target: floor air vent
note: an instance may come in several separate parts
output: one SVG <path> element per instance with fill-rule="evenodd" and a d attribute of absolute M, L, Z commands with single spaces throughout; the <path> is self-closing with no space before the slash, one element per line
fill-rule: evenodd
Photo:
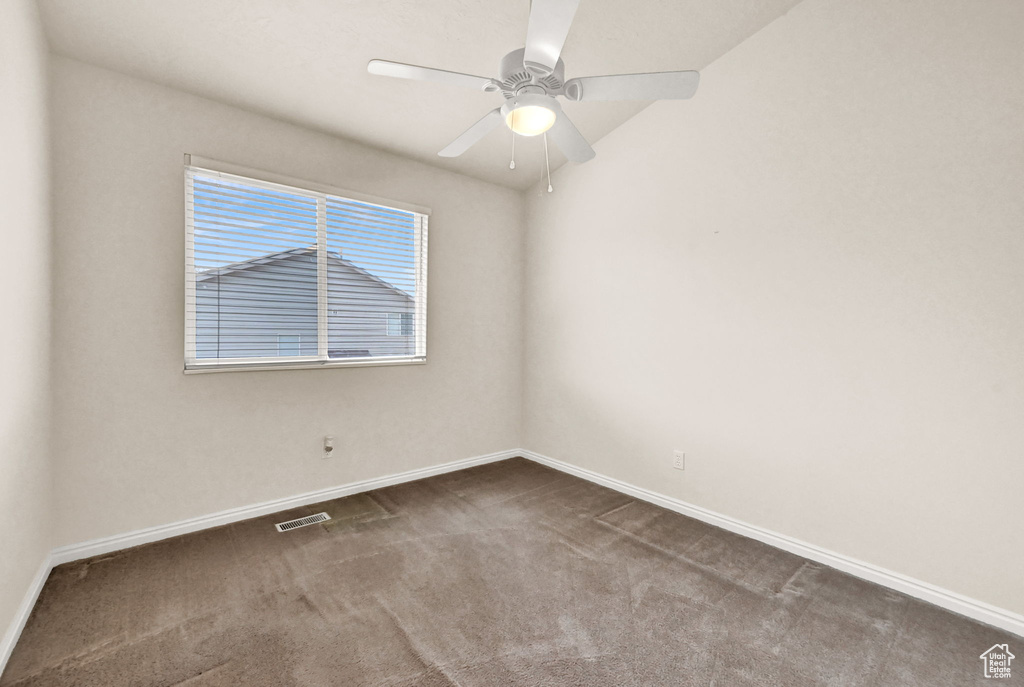
<path fill-rule="evenodd" d="M 306 526 L 331 520 L 327 513 L 322 512 L 317 514 L 277 524 L 275 526 L 278 532 L 284 532 Z"/>

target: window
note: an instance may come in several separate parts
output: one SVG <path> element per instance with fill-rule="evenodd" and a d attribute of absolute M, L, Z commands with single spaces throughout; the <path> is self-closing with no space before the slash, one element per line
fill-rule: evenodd
<path fill-rule="evenodd" d="M 278 337 L 278 356 L 282 357 L 293 356 L 301 356 L 301 345 L 302 339 L 301 335 L 288 335 L 280 334 Z"/>
<path fill-rule="evenodd" d="M 413 313 L 387 313 L 387 336 L 411 336 L 413 332 Z"/>
<path fill-rule="evenodd" d="M 192 157 L 186 162 L 186 305 L 185 368 L 190 371 L 282 367 L 309 367 L 424 362 L 426 354 L 426 270 L 427 210 L 364 198 L 313 184 L 282 179 Z"/>

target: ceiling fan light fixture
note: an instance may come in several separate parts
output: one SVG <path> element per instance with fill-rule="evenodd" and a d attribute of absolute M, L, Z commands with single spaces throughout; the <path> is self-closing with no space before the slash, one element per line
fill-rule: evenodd
<path fill-rule="evenodd" d="M 544 135 L 546 159 L 548 131 L 553 143 L 572 162 L 583 163 L 593 159 L 597 153 L 563 111 L 556 97 L 563 97 L 571 101 L 645 101 L 691 98 L 699 83 L 699 73 L 695 71 L 674 71 L 580 77 L 565 81 L 565 65 L 560 55 L 581 0 L 531 0 L 525 47 L 510 52 L 501 59 L 498 78 L 489 78 L 439 69 L 382 60 L 371 60 L 367 67 L 369 73 L 399 78 L 461 86 L 479 91 L 502 94 L 506 99 L 504 104 L 490 111 L 438 153 L 439 157 L 452 158 L 461 155 L 504 122 L 514 134 L 529 136 Z M 516 140 L 513 134 L 513 155 Z M 515 170 L 514 159 L 509 167 Z"/>
<path fill-rule="evenodd" d="M 513 132 L 525 136 L 534 136 L 544 133 L 555 123 L 556 113 L 546 107 L 534 105 L 528 105 L 510 111 L 506 118 L 506 124 Z"/>
<path fill-rule="evenodd" d="M 525 136 L 536 136 L 548 131 L 554 124 L 557 118 L 558 110 L 557 104 L 552 97 L 533 94 L 525 94 L 509 99 L 503 108 L 505 117 L 505 123 L 514 133 Z"/>

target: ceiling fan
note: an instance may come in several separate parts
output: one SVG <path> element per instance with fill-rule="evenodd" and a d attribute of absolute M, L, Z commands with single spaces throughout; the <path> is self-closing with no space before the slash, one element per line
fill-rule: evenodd
<path fill-rule="evenodd" d="M 547 133 L 569 160 L 582 163 L 595 157 L 594 150 L 561 109 L 556 96 L 576 101 L 687 99 L 694 96 L 700 77 L 697 70 L 598 76 L 564 79 L 564 65 L 560 55 L 580 0 L 532 0 L 525 47 L 508 53 L 500 62 L 500 79 L 490 78 L 376 59 L 370 61 L 366 69 L 372 74 L 448 84 L 503 94 L 505 103 L 487 114 L 438 153 L 441 157 L 456 157 L 464 153 L 503 121 L 516 134 L 531 136 Z"/>

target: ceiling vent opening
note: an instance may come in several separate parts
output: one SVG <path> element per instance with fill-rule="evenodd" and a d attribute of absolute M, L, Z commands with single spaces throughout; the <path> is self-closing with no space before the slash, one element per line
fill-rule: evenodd
<path fill-rule="evenodd" d="M 327 521 L 331 519 L 325 511 L 317 514 L 281 523 L 274 524 L 278 532 L 286 532 L 295 529 Z"/>

